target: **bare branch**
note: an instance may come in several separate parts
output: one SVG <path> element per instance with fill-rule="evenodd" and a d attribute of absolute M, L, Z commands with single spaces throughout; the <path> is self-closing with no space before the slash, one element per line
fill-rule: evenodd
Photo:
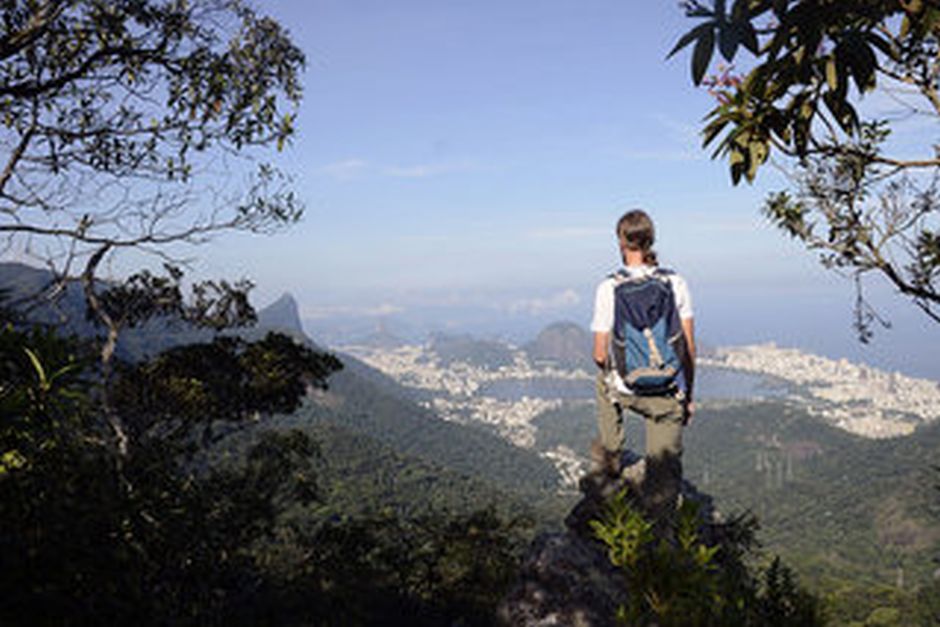
<path fill-rule="evenodd" d="M 87 304 L 90 310 L 98 321 L 107 328 L 107 336 L 100 353 L 104 382 L 102 389 L 102 403 L 105 415 L 114 434 L 120 459 L 128 455 L 129 438 L 120 417 L 116 413 L 111 405 L 109 395 L 109 384 L 112 368 L 111 364 L 120 330 L 119 323 L 112 318 L 99 300 L 95 287 L 95 276 L 96 270 L 102 259 L 111 249 L 111 245 L 102 245 L 89 259 L 82 274 L 81 279 Z"/>
<path fill-rule="evenodd" d="M 8 182 L 13 175 L 16 167 L 22 158 L 37 128 L 36 109 L 37 104 L 34 100 L 33 107 L 33 117 L 32 122 L 27 130 L 23 133 L 19 142 L 10 155 L 0 177 L 0 195 L 3 195 Z"/>

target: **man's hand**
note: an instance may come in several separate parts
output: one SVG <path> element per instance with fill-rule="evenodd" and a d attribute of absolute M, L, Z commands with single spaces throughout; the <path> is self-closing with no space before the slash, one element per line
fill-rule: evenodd
<path fill-rule="evenodd" d="M 695 411 L 695 403 L 691 401 L 683 402 L 683 409 L 684 413 L 683 420 L 683 425 L 686 426 L 691 425 Z"/>
<path fill-rule="evenodd" d="M 594 332 L 593 355 L 594 362 L 601 370 L 605 370 L 606 368 L 608 357 L 608 348 L 610 340 L 610 336 L 609 332 Z"/>

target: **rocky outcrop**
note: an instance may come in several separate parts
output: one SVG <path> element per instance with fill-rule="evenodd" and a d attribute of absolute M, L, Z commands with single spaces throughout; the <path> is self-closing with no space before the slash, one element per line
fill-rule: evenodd
<path fill-rule="evenodd" d="M 618 607 L 625 602 L 626 581 L 611 564 L 597 543 L 570 533 L 544 534 L 535 540 L 524 563 L 521 579 L 498 609 L 499 624 L 512 627 L 527 626 L 597 627 L 614 624 L 613 618 Z"/>
<path fill-rule="evenodd" d="M 599 519 L 607 501 L 626 487 L 634 491 L 641 490 L 645 466 L 641 458 L 628 459 L 628 465 L 620 477 L 613 478 L 597 473 L 588 474 L 580 482 L 582 497 L 566 518 L 564 532 L 542 534 L 533 543 L 524 559 L 518 580 L 498 608 L 497 617 L 501 625 L 516 627 L 603 627 L 615 625 L 616 610 L 627 601 L 627 586 L 623 574 L 610 563 L 604 546 L 593 537 L 589 521 Z M 717 529 L 711 523 L 719 518 L 712 506 L 711 498 L 698 492 L 691 484 L 683 482 L 682 498 L 699 501 L 705 529 Z"/>

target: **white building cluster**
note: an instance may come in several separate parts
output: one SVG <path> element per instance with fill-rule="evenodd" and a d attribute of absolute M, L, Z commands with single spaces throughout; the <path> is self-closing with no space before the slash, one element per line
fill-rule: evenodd
<path fill-rule="evenodd" d="M 868 438 L 886 438 L 910 434 L 920 423 L 940 419 L 940 387 L 937 383 L 881 371 L 844 360 L 834 360 L 768 344 L 719 349 L 713 357 L 699 359 L 699 365 L 752 373 L 783 381 L 791 387 L 790 399 L 834 426 Z M 593 377 L 582 370 L 562 370 L 549 364 L 532 364 L 522 350 L 513 350 L 513 364 L 485 369 L 459 360 L 444 366 L 430 346 L 406 345 L 395 348 L 377 348 L 366 346 L 348 346 L 341 349 L 407 386 L 427 392 L 430 399 L 423 403 L 443 419 L 468 424 L 483 424 L 516 446 L 529 449 L 535 447 L 537 430 L 533 422 L 538 415 L 563 405 L 561 399 L 522 396 L 515 401 L 485 395 L 486 384 L 503 380 L 562 379 L 583 381 L 586 386 L 592 386 Z M 561 446 L 541 454 L 555 465 L 565 487 L 574 487 L 587 468 L 588 460 L 566 447 Z"/>
<path fill-rule="evenodd" d="M 582 370 L 562 370 L 547 364 L 532 365 L 523 351 L 514 351 L 513 364 L 491 369 L 474 366 L 464 362 L 453 362 L 445 368 L 431 349 L 420 345 L 406 345 L 390 349 L 361 346 L 343 346 L 342 351 L 354 356 L 406 386 L 432 392 L 433 399 L 424 404 L 444 419 L 464 423 L 482 423 L 516 446 L 527 448 L 534 448 L 537 428 L 531 423 L 540 413 L 561 407 L 561 399 L 547 399 L 524 396 L 515 401 L 494 398 L 480 393 L 483 384 L 499 380 L 552 379 L 583 380 L 588 387 L 594 379 Z M 556 449 L 543 455 L 553 462 L 562 477 L 564 485 L 574 486 L 586 467 L 586 461 L 569 449 Z"/>
<path fill-rule="evenodd" d="M 583 370 L 562 370 L 550 365 L 532 365 L 523 351 L 515 351 L 512 364 L 492 369 L 477 367 L 465 362 L 454 362 L 445 368 L 434 353 L 428 347 L 420 345 L 406 345 L 388 349 L 354 345 L 340 348 L 347 353 L 390 376 L 402 385 L 430 391 L 441 392 L 457 397 L 474 397 L 482 385 L 489 382 L 507 379 L 530 379 L 545 378 L 593 381 L 592 377 Z"/>
<path fill-rule="evenodd" d="M 516 402 L 500 400 L 484 396 L 480 396 L 473 399 L 456 400 L 439 397 L 432 400 L 428 405 L 442 418 L 458 422 L 478 422 L 489 426 L 514 445 L 524 448 L 532 448 L 535 444 L 536 428 L 531 422 L 541 413 L 561 406 L 561 400 L 548 400 L 526 397 Z"/>
<path fill-rule="evenodd" d="M 553 449 L 544 453 L 544 457 L 552 461 L 555 465 L 561 476 L 561 482 L 563 486 L 571 488 L 577 487 L 579 480 L 587 473 L 589 464 L 585 458 L 579 455 L 569 447 L 563 445 L 559 445 Z"/>
<path fill-rule="evenodd" d="M 838 427 L 865 437 L 874 438 L 894 437 L 911 433 L 918 424 L 940 419 L 940 386 L 935 382 L 909 377 L 896 372 L 888 373 L 867 366 L 850 363 L 845 359 L 835 360 L 804 353 L 796 349 L 779 348 L 773 343 L 718 349 L 715 357 L 699 360 L 700 364 L 754 373 L 776 378 L 795 386 L 794 397 L 806 405 L 810 411 Z"/>

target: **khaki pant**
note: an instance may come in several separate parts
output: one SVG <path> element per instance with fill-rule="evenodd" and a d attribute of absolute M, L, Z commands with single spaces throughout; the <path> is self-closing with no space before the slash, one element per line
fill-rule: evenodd
<path fill-rule="evenodd" d="M 644 417 L 646 426 L 646 470 L 642 488 L 643 499 L 651 515 L 657 520 L 664 521 L 671 518 L 677 506 L 682 473 L 681 457 L 682 453 L 682 431 L 685 413 L 682 402 L 674 396 L 644 396 L 628 395 L 617 392 L 611 395 L 603 373 L 599 373 L 596 384 L 597 414 L 601 445 L 607 452 L 619 454 L 623 449 L 625 442 L 623 423 L 623 410 L 628 409 Z"/>

